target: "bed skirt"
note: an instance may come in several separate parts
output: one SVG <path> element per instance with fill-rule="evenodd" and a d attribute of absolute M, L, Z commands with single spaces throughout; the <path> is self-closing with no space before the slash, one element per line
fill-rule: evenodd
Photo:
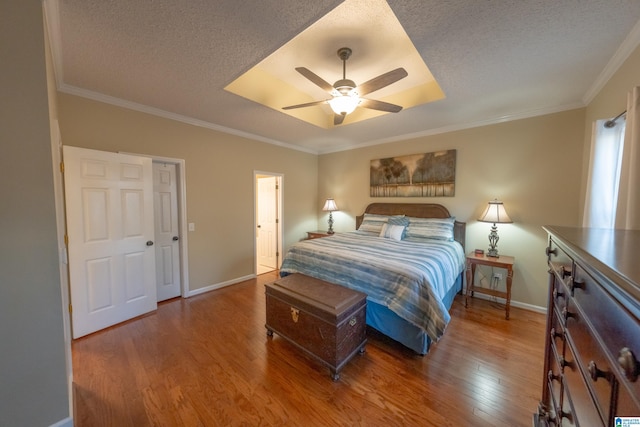
<path fill-rule="evenodd" d="M 379 304 L 367 300 L 366 317 L 366 323 L 373 328 L 409 348 L 422 355 L 427 354 L 432 341 L 423 330 L 401 318 L 388 308 Z M 455 283 L 444 297 L 443 302 L 448 311 L 451 308 L 456 294 L 462 290 L 462 286 L 463 274 L 460 274 Z"/>

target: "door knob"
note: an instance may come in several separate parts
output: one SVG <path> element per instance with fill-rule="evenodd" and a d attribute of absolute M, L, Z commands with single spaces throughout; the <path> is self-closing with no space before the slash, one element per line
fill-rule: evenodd
<path fill-rule="evenodd" d="M 152 246 L 154 243 L 154 242 L 150 240 L 146 242 L 147 247 L 148 246 Z"/>
<path fill-rule="evenodd" d="M 257 228 L 261 228 L 261 225 L 257 225 Z"/>
<path fill-rule="evenodd" d="M 178 241 L 179 239 L 179 237 L 177 236 L 173 236 L 172 240 L 174 241 Z"/>

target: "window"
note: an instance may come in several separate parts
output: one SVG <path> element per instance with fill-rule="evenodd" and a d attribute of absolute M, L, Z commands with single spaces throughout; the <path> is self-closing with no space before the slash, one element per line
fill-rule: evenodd
<path fill-rule="evenodd" d="M 612 127 L 607 127 L 605 123 L 611 122 L 607 120 L 599 120 L 595 123 L 592 142 L 587 190 L 583 223 L 584 227 L 607 228 L 615 228 L 616 211 L 620 178 L 626 121 L 622 118 L 613 123 Z"/>

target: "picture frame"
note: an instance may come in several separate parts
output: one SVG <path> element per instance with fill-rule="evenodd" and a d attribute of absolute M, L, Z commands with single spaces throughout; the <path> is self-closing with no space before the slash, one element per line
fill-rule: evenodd
<path fill-rule="evenodd" d="M 451 197 L 455 196 L 456 149 L 426 153 L 400 156 L 371 160 L 370 171 L 370 197 Z"/>

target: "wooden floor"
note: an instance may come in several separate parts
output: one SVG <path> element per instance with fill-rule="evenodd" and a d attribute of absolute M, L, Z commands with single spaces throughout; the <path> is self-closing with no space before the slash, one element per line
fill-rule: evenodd
<path fill-rule="evenodd" d="M 505 320 L 503 306 L 486 300 L 473 299 L 466 310 L 462 296 L 457 296 L 451 311 L 452 319 L 444 336 L 426 356 L 420 356 L 371 330 L 365 354 L 354 358 L 343 370 L 339 381 L 333 383 L 327 369 L 302 354 L 280 337 L 267 338 L 265 329 L 264 284 L 277 278 L 272 274 L 187 299 L 176 299 L 159 305 L 157 312 L 77 340 L 72 344 L 74 380 L 74 418 L 75 426 L 265 426 L 275 425 L 316 426 L 529 426 L 541 393 L 544 332 L 544 315 L 512 307 L 510 320 Z"/>

